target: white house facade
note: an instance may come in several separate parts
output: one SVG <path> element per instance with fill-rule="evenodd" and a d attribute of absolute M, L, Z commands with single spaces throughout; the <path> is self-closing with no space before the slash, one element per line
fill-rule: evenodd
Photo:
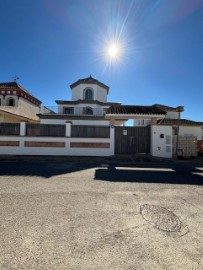
<path fill-rule="evenodd" d="M 198 152 L 203 152 L 203 122 L 199 122 L 183 119 L 181 117 L 182 106 L 174 107 L 158 104 L 154 104 L 149 106 L 135 105 L 123 105 L 117 102 L 108 102 L 109 87 L 103 83 L 90 76 L 79 80 L 70 85 L 71 95 L 71 100 L 56 100 L 57 110 L 53 111 L 41 106 L 40 111 L 37 115 L 40 120 L 40 124 L 35 124 L 27 123 L 26 117 L 20 121 L 20 124 L 14 124 L 11 128 L 6 124 L 0 125 L 0 154 L 31 155 L 47 155 L 110 156 L 116 154 L 127 154 L 146 153 L 156 157 L 173 158 L 178 154 L 187 157 L 196 156 Z M 26 109 L 26 115 L 29 115 L 26 105 L 26 102 L 34 103 L 33 107 L 37 106 L 37 110 L 39 110 L 39 101 L 35 99 L 27 92 L 22 89 L 12 89 L 2 90 L 0 83 L 0 98 L 2 106 L 13 107 L 22 103 Z M 129 119 L 133 120 L 134 126 L 126 127 L 125 124 Z M 198 151 L 198 144 L 201 148 Z M 7 85 L 7 89 L 12 85 Z"/>
<path fill-rule="evenodd" d="M 52 112 L 47 114 L 42 112 L 39 116 L 43 124 L 50 123 L 48 124 L 60 123 L 60 124 L 70 121 L 74 124 L 91 125 L 98 125 L 102 126 L 105 125 L 109 125 L 109 121 L 105 117 L 105 112 L 110 106 L 120 104 L 118 103 L 107 102 L 107 96 L 109 92 L 109 87 L 95 79 L 90 76 L 89 78 L 81 79 L 70 85 L 70 87 L 72 94 L 72 101 L 60 100 L 55 101 L 58 107 L 57 113 Z"/>

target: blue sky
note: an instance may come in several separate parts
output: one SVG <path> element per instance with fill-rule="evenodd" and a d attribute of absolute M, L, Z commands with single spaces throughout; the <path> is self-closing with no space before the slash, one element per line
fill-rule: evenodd
<path fill-rule="evenodd" d="M 54 107 L 56 99 L 71 100 L 69 85 L 79 79 L 87 77 L 91 74 L 95 78 L 110 86 L 109 101 L 138 105 L 150 105 L 157 103 L 173 106 L 184 105 L 186 110 L 181 117 L 203 122 L 203 0 L 53 0 L 0 0 L 0 78 L 0 82 L 13 81 L 16 74 L 19 78 L 18 82 L 46 105 Z M 115 61 L 110 61 L 105 54 L 105 46 L 113 41 L 121 45 L 122 51 L 120 58 Z"/>

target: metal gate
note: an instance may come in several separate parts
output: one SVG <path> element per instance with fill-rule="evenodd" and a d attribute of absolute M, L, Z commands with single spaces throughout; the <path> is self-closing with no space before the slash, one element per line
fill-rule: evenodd
<path fill-rule="evenodd" d="M 150 126 L 145 126 L 147 127 L 115 127 L 115 152 L 116 154 L 121 153 L 150 153 Z"/>

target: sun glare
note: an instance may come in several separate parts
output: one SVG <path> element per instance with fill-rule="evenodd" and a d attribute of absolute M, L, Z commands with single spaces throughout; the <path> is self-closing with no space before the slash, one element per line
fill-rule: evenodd
<path fill-rule="evenodd" d="M 118 59 L 118 58 L 120 54 L 120 49 L 118 45 L 116 44 L 113 44 L 109 45 L 109 46 L 107 50 L 108 57 L 113 60 L 114 59 Z"/>

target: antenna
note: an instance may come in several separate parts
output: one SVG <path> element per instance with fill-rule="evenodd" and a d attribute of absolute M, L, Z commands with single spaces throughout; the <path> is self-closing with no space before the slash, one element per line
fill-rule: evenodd
<path fill-rule="evenodd" d="M 15 74 L 14 81 L 15 83 L 18 79 L 19 81 L 19 77 L 16 75 Z"/>

